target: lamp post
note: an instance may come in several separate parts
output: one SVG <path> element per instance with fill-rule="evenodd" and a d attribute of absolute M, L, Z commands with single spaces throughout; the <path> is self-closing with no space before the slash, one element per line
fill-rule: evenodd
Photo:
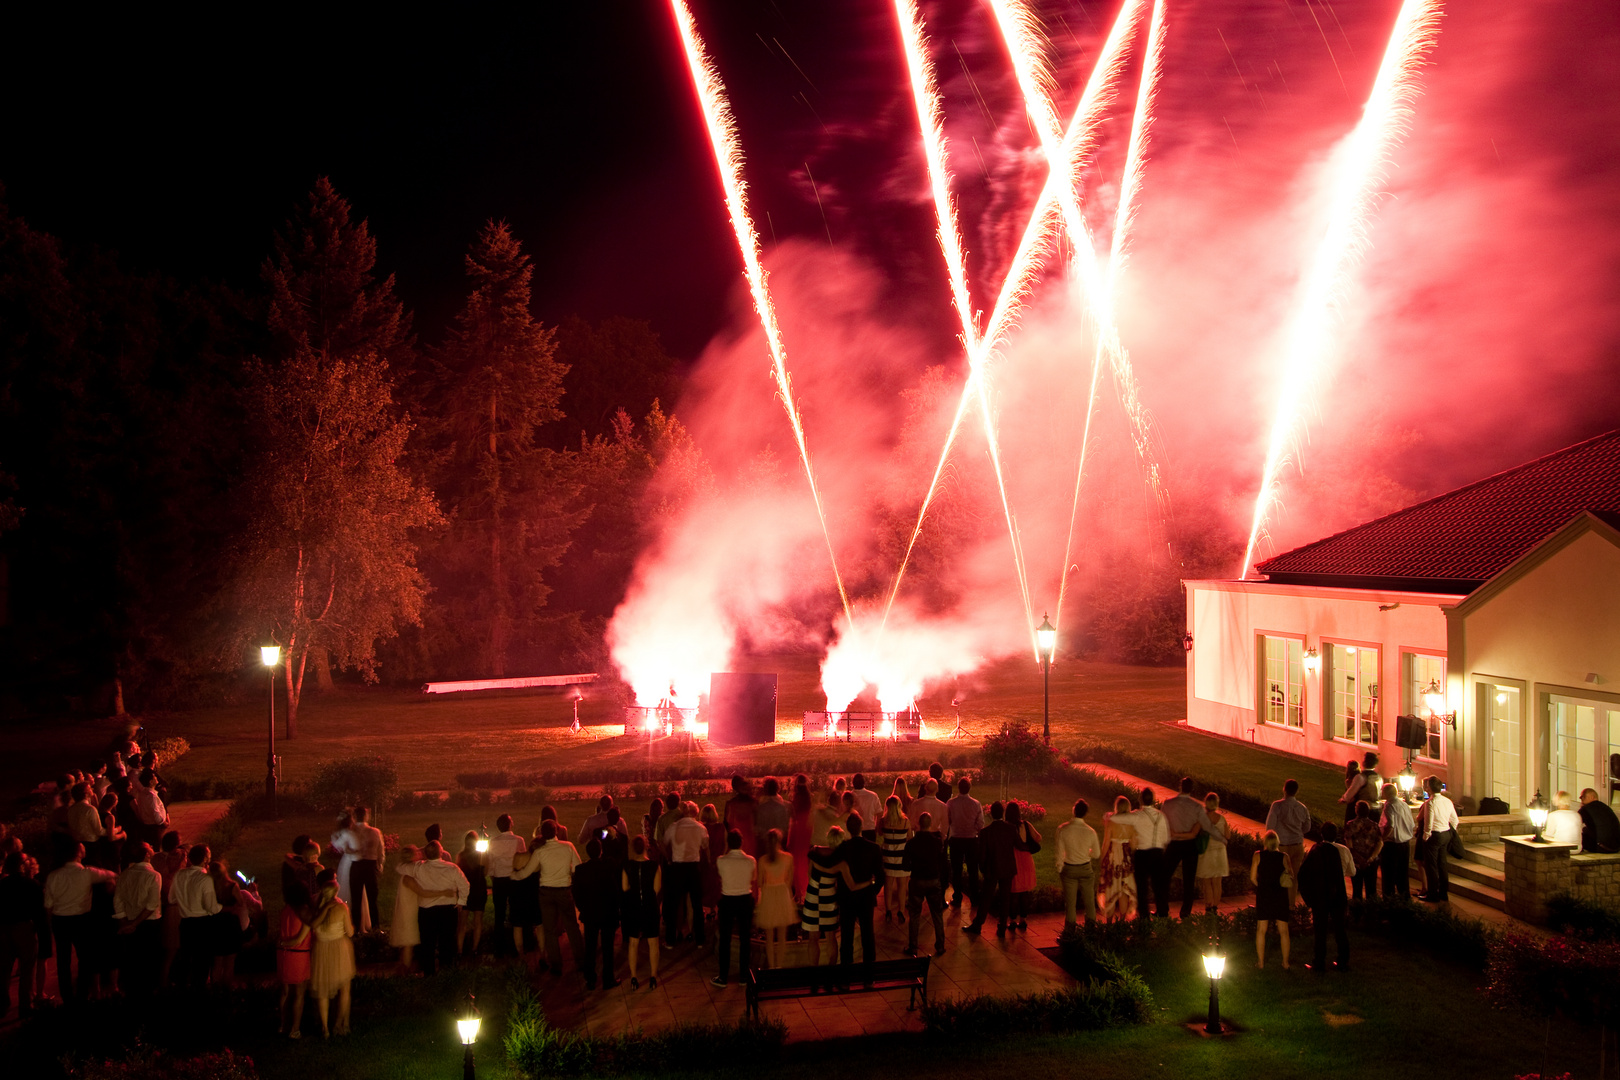
<path fill-rule="evenodd" d="M 1218 987 L 1224 971 L 1225 957 L 1213 946 L 1211 951 L 1203 955 L 1202 960 L 1205 971 L 1210 981 L 1209 1003 L 1207 1020 L 1203 1029 L 1206 1034 L 1217 1035 L 1224 1033 L 1219 1011 Z"/>
<path fill-rule="evenodd" d="M 458 1035 L 464 1047 L 464 1080 L 476 1080 L 474 1052 L 474 1046 L 481 1022 L 481 1018 L 473 995 L 469 993 L 466 1006 L 456 1023 Z"/>
<path fill-rule="evenodd" d="M 1413 796 L 1417 783 L 1417 779 L 1409 763 L 1405 770 L 1396 777 L 1397 782 L 1403 796 L 1403 800 L 1409 804 L 1413 803 Z"/>
<path fill-rule="evenodd" d="M 1043 737 L 1045 745 L 1050 746 L 1049 674 L 1054 653 L 1057 633 L 1056 628 L 1052 626 L 1047 615 L 1043 612 L 1043 621 L 1036 631 L 1037 640 L 1043 671 Z"/>
<path fill-rule="evenodd" d="M 277 646 L 261 646 L 260 653 L 262 662 L 269 673 L 268 740 L 266 788 L 272 818 L 277 817 L 277 790 L 279 763 L 275 751 L 274 707 L 275 703 L 275 672 L 281 657 L 281 648 Z"/>
<path fill-rule="evenodd" d="M 1535 831 L 1533 839 L 1535 843 L 1547 843 L 1543 831 L 1549 816 L 1549 812 L 1540 790 L 1538 789 L 1527 809 L 1532 824 Z"/>

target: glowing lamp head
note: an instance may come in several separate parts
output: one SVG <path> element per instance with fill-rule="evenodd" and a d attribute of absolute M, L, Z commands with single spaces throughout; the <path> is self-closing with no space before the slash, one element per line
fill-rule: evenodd
<path fill-rule="evenodd" d="M 1038 646 L 1041 656 L 1046 662 L 1050 663 L 1054 657 L 1057 634 L 1056 628 L 1052 626 L 1047 616 L 1043 613 L 1043 621 L 1036 631 Z"/>
<path fill-rule="evenodd" d="M 476 1040 L 481 1023 L 481 1018 L 474 999 L 473 995 L 469 994 L 467 1004 L 462 1014 L 456 1021 L 457 1033 L 462 1044 L 466 1046 L 472 1046 Z"/>
<path fill-rule="evenodd" d="M 1400 774 L 1397 778 L 1398 784 L 1404 794 L 1409 795 L 1415 790 L 1416 784 L 1416 775 L 1409 771 Z"/>
<path fill-rule="evenodd" d="M 1447 702 L 1446 695 L 1440 690 L 1437 680 L 1432 680 L 1425 690 L 1423 697 L 1425 705 L 1431 714 L 1437 716 L 1442 715 L 1446 710 Z"/>
<path fill-rule="evenodd" d="M 480 837 L 475 842 L 475 850 L 480 854 L 487 854 L 489 847 L 489 841 L 487 837 Z"/>
<path fill-rule="evenodd" d="M 1307 649 L 1303 655 L 1303 665 L 1305 670 L 1313 674 L 1319 670 L 1321 661 L 1319 650 L 1315 649 Z"/>
<path fill-rule="evenodd" d="M 1217 980 L 1221 978 L 1224 972 L 1225 956 L 1217 953 L 1209 953 L 1202 956 L 1205 972 L 1210 979 Z"/>
<path fill-rule="evenodd" d="M 280 646 L 264 646 L 260 648 L 260 656 L 262 664 L 268 668 L 273 668 L 280 663 L 281 655 L 281 650 Z"/>
<path fill-rule="evenodd" d="M 1543 806 L 1537 806 L 1529 809 L 1528 814 L 1534 828 L 1538 831 L 1545 827 L 1549 814 L 1548 810 Z"/>

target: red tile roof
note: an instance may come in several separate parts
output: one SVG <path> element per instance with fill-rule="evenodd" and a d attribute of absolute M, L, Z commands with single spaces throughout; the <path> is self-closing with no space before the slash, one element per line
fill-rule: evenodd
<path fill-rule="evenodd" d="M 1274 582 L 1466 593 L 1507 567 L 1583 511 L 1620 512 L 1620 430 L 1578 444 L 1386 516 L 1263 561 L 1255 568 Z"/>

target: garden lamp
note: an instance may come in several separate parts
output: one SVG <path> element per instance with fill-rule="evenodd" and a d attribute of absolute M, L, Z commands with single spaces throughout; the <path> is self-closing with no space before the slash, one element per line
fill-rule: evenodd
<path fill-rule="evenodd" d="M 475 841 L 475 849 L 478 854 L 482 855 L 486 855 L 489 849 L 489 838 L 486 826 L 481 826 L 479 832 L 481 833 Z"/>
<path fill-rule="evenodd" d="M 274 709 L 275 701 L 275 673 L 281 659 L 282 650 L 279 645 L 260 646 L 260 658 L 269 675 L 268 736 L 266 792 L 272 818 L 277 817 L 277 789 L 279 764 L 275 749 Z"/>
<path fill-rule="evenodd" d="M 1416 776 L 1409 764 L 1406 769 L 1401 773 L 1396 778 L 1405 800 L 1410 803 L 1417 783 Z"/>
<path fill-rule="evenodd" d="M 464 1047 L 464 1080 L 475 1080 L 474 1046 L 481 1023 L 481 1018 L 473 995 L 469 993 L 467 1003 L 460 1018 L 456 1022 L 458 1035 Z"/>
<path fill-rule="evenodd" d="M 1210 981 L 1210 990 L 1207 1022 L 1203 1030 L 1206 1034 L 1219 1035 L 1223 1030 L 1219 1010 L 1218 986 L 1224 972 L 1225 957 L 1218 951 L 1213 949 L 1208 953 L 1204 954 L 1202 958 L 1204 969 Z"/>
<path fill-rule="evenodd" d="M 1037 644 L 1043 671 L 1043 739 L 1046 746 L 1051 745 L 1049 714 L 1049 680 L 1050 668 L 1055 650 L 1057 632 L 1050 622 L 1049 618 L 1044 612 L 1042 624 L 1036 629 Z"/>
<path fill-rule="evenodd" d="M 1541 843 L 1546 843 L 1543 831 L 1548 819 L 1549 812 L 1539 788 L 1528 807 L 1528 814 L 1535 831 L 1532 842 Z"/>

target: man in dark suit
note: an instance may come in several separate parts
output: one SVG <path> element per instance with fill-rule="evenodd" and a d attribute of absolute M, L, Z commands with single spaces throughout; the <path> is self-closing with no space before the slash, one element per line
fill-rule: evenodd
<path fill-rule="evenodd" d="M 962 928 L 966 933 L 979 934 L 988 914 L 993 910 L 998 920 L 997 936 L 1005 936 L 1012 882 L 1016 875 L 1015 853 L 1018 836 L 1017 829 L 1005 821 L 1005 807 L 999 800 L 991 805 L 991 821 L 980 834 L 981 854 L 984 882 L 973 921 Z"/>
<path fill-rule="evenodd" d="M 584 954 L 576 961 L 584 973 L 586 990 L 596 989 L 597 955 L 601 957 L 601 984 L 604 991 L 619 985 L 614 976 L 614 942 L 619 919 L 619 910 L 623 864 L 617 859 L 605 856 L 602 840 L 592 836 L 585 845 L 588 861 L 576 868 L 572 883 L 574 898 L 583 922 Z"/>
<path fill-rule="evenodd" d="M 1314 963 L 1306 967 L 1318 974 L 1326 970 L 1327 937 L 1330 931 L 1334 934 L 1337 952 L 1336 968 L 1342 970 L 1348 967 L 1349 947 L 1346 924 L 1347 897 L 1344 879 L 1354 874 L 1354 863 L 1348 849 L 1336 843 L 1337 829 L 1331 822 L 1321 826 L 1321 841 L 1314 845 L 1301 864 L 1298 885 L 1299 893 L 1311 909 L 1314 933 Z"/>
<path fill-rule="evenodd" d="M 863 955 L 862 983 L 869 985 L 872 981 L 870 967 L 875 958 L 874 910 L 879 886 L 883 873 L 883 852 L 879 845 L 863 836 L 864 824 L 860 814 L 853 811 L 845 821 L 849 836 L 836 850 L 836 862 L 848 868 L 849 880 L 840 878 L 838 886 L 838 902 L 841 931 L 841 984 L 847 986 L 854 960 L 854 931 L 859 926 Z"/>

